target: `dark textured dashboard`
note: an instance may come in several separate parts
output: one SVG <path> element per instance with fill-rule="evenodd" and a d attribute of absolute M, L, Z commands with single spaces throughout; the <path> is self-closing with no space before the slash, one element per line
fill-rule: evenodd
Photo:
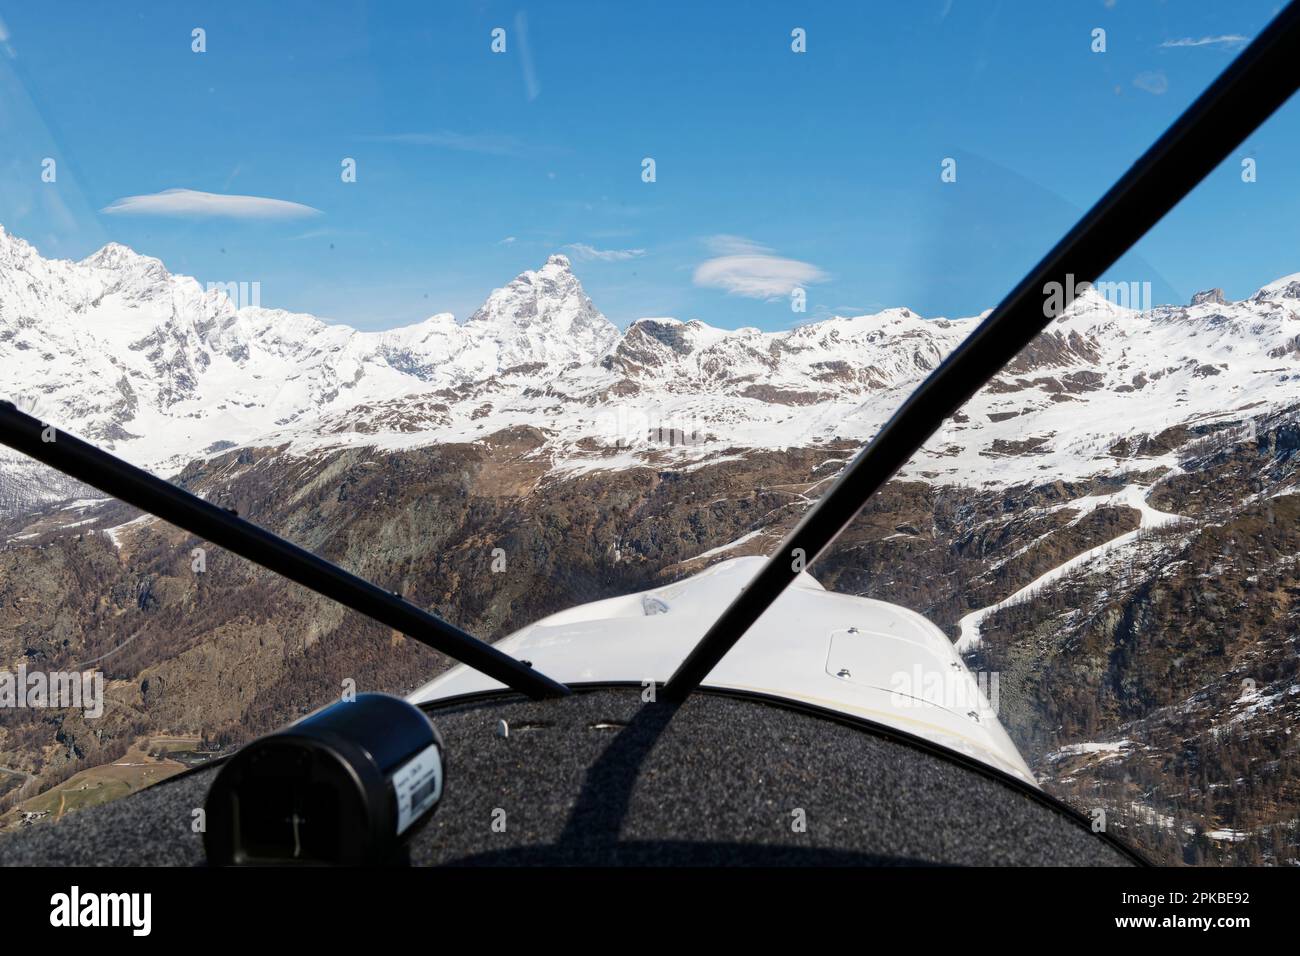
<path fill-rule="evenodd" d="M 675 711 L 666 704 L 643 705 L 637 688 L 586 690 L 564 699 L 533 702 L 514 696 L 427 707 L 447 745 L 447 784 L 442 802 L 430 823 L 411 841 L 411 860 L 416 865 L 792 864 L 797 865 L 1128 865 L 1138 859 L 1089 829 L 1081 819 L 1042 795 L 948 757 L 860 726 L 762 701 L 700 692 Z M 166 781 L 123 800 L 0 837 L 0 863 L 8 865 L 203 865 L 202 837 L 192 827 L 216 768 L 207 768 Z M 509 736 L 498 734 L 503 719 Z"/>

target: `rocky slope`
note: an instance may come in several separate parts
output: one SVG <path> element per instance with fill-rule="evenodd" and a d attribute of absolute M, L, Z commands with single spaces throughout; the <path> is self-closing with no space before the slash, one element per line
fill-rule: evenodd
<path fill-rule="evenodd" d="M 407 329 L 365 334 L 289 313 L 243 307 L 117 245 L 77 263 L 44 260 L 22 241 L 0 233 L 0 381 L 29 408 L 260 522 L 489 638 L 574 603 L 648 587 L 732 555 L 768 552 L 900 401 L 968 332 L 976 320 L 926 320 L 904 308 L 774 333 L 717 330 L 697 321 L 642 319 L 620 333 L 599 314 L 560 255 L 495 292 L 463 325 L 443 315 Z M 997 675 L 1000 715 L 1044 784 L 1167 861 L 1295 863 L 1300 860 L 1297 649 L 1297 450 L 1300 446 L 1300 278 L 1290 276 L 1237 303 L 1212 290 L 1183 305 L 1135 313 L 1092 294 L 1064 314 L 932 439 L 813 570 L 830 587 L 909 605 L 948 630 L 976 669 Z M 10 457 L 0 461 L 0 668 L 35 660 L 52 669 L 93 660 L 111 678 L 105 718 L 0 713 L 0 766 L 23 785 L 0 794 L 0 809 L 118 752 L 146 733 L 197 734 L 226 746 L 336 696 L 343 680 L 401 692 L 447 664 L 436 655 L 217 551 L 195 572 L 191 552 L 203 543 Z"/>

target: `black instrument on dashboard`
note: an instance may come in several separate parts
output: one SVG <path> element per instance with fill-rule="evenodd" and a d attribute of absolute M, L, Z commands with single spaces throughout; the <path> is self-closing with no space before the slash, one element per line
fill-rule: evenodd
<path fill-rule="evenodd" d="M 394 696 L 367 693 L 325 708 L 284 729 L 245 746 L 223 766 L 207 797 L 205 851 L 210 865 L 381 865 L 400 864 L 407 861 L 406 840 L 429 819 L 442 795 L 444 780 L 443 743 L 435 727 L 419 709 Z"/>

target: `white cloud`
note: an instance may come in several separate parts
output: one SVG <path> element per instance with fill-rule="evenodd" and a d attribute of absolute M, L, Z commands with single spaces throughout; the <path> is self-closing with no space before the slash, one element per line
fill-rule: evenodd
<path fill-rule="evenodd" d="M 583 260 L 614 261 L 623 261 L 643 257 L 646 253 L 645 249 L 616 249 L 602 250 L 583 243 L 573 243 L 565 247 L 573 252 L 576 257 Z"/>
<path fill-rule="evenodd" d="M 1168 77 L 1161 71 L 1141 73 L 1133 79 L 1133 85 L 1155 95 L 1161 95 L 1168 91 Z"/>
<path fill-rule="evenodd" d="M 518 11 L 514 17 L 515 38 L 520 54 L 520 61 L 527 92 L 527 97 L 530 102 L 536 99 L 540 92 L 540 85 L 537 79 L 530 48 L 528 41 L 527 20 L 525 11 Z"/>
<path fill-rule="evenodd" d="M 518 239 L 514 236 L 508 236 L 497 242 L 498 245 L 510 245 L 514 244 Z"/>
<path fill-rule="evenodd" d="M 189 218 L 279 219 L 297 218 L 322 214 L 320 210 L 306 205 L 278 199 L 250 196 L 218 194 L 186 189 L 168 189 L 157 193 L 120 198 L 101 210 L 105 214 L 159 216 Z"/>
<path fill-rule="evenodd" d="M 1164 48 L 1181 48 L 1220 45 L 1231 48 L 1244 46 L 1250 42 L 1251 38 L 1243 35 L 1222 35 L 1197 38 L 1188 37 L 1163 41 L 1160 46 Z"/>
<path fill-rule="evenodd" d="M 349 232 L 333 228 L 318 228 L 316 229 L 310 229 L 297 235 L 289 237 L 290 241 L 338 237 L 350 234 Z"/>
<path fill-rule="evenodd" d="M 701 263 L 694 272 L 693 281 L 697 286 L 721 289 L 729 294 L 762 299 L 773 299 L 788 295 L 795 288 L 822 281 L 830 277 L 822 270 L 811 263 L 775 256 L 770 248 L 743 237 L 731 235 L 719 235 L 706 238 L 706 243 L 712 251 L 720 254 Z"/>

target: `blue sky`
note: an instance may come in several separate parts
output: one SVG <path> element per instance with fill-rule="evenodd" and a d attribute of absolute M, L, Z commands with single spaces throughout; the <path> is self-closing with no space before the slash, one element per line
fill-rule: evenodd
<path fill-rule="evenodd" d="M 52 256 L 80 258 L 112 239 L 207 282 L 260 281 L 262 305 L 306 311 L 368 329 L 410 324 L 440 310 L 466 317 L 494 287 L 564 251 L 597 305 L 621 326 L 640 316 L 671 315 L 728 327 L 786 328 L 812 319 L 906 305 L 926 315 L 970 315 L 992 306 L 1274 14 L 1277 3 L 1111 0 L 866 3 L 359 3 L 0 3 L 0 224 Z M 1179 301 L 1212 284 L 1238 297 L 1300 266 L 1300 168 L 1295 104 L 1285 108 L 1117 267 L 1111 278 L 1153 282 L 1157 301 Z M 142 199 L 170 189 L 280 201 L 281 205 L 178 195 Z M 786 289 L 796 281 L 807 290 L 807 313 L 793 313 Z M 1258 181 L 1241 182 L 1240 157 L 1257 160 Z M 939 180 L 944 158 L 957 159 L 957 182 Z M 340 180 L 343 158 L 357 160 L 357 182 Z M 506 29 L 506 53 L 490 51 L 493 28 Z M 791 51 L 793 28 L 806 29 L 807 53 Z M 41 182 L 43 158 L 56 159 L 57 181 Z M 206 53 L 191 51 L 193 28 L 206 30 Z M 1091 52 L 1093 29 L 1106 29 L 1106 52 Z M 656 182 L 642 182 L 643 158 L 655 159 Z"/>

